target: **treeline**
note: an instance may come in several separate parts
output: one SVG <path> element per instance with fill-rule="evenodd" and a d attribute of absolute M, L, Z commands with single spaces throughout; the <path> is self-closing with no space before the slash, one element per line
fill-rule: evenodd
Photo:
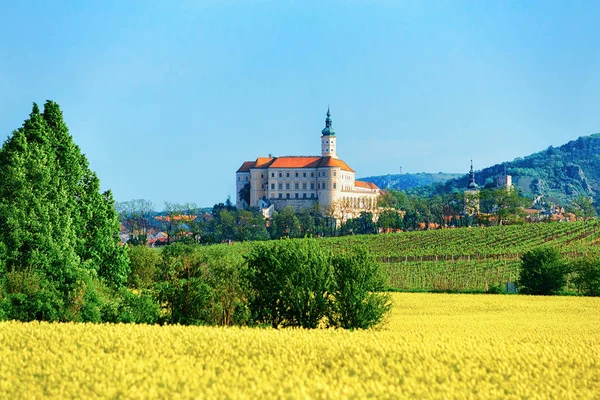
<path fill-rule="evenodd" d="M 138 303 L 129 303 L 114 308 L 121 311 L 121 318 L 131 318 L 134 322 L 225 325 L 266 325 L 274 327 L 295 326 L 309 328 L 324 326 L 347 328 L 367 328 L 381 321 L 390 306 L 388 295 L 375 292 L 383 290 L 385 279 L 378 265 L 365 250 L 359 249 L 336 255 L 326 252 L 312 240 L 285 240 L 254 244 L 245 256 L 227 246 L 201 246 L 176 243 L 159 251 L 142 246 L 129 246 L 132 270 L 128 284 L 131 293 L 136 293 Z"/>
<path fill-rule="evenodd" d="M 121 222 L 129 232 L 129 244 L 147 243 L 150 230 L 164 232 L 168 237 L 162 244 L 169 244 L 176 241 L 185 243 L 212 244 L 233 241 L 259 241 L 282 238 L 325 237 L 361 234 L 373 234 L 381 232 L 422 230 L 479 225 L 489 226 L 524 223 L 527 215 L 523 209 L 531 205 L 531 199 L 524 197 L 516 190 L 488 188 L 480 191 L 476 194 L 466 195 L 462 192 L 426 197 L 388 189 L 379 197 L 378 206 L 382 210 L 375 218 L 372 212 L 363 212 L 355 218 L 338 221 L 324 214 L 317 204 L 310 208 L 297 210 L 290 206 L 278 211 L 267 222 L 259 209 L 239 210 L 228 200 L 224 203 L 215 204 L 208 213 L 192 204 L 165 203 L 165 210 L 160 213 L 156 212 L 152 203 L 146 200 L 135 200 L 116 204 Z M 573 201 L 567 210 L 576 218 L 585 220 L 596 216 L 592 199 L 584 196 Z"/>

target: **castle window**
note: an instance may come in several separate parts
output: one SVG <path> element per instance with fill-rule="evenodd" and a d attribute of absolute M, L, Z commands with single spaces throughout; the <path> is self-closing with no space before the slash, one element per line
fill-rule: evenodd
<path fill-rule="evenodd" d="M 290 175 L 288 171 L 286 174 L 286 177 L 289 177 Z"/>
<path fill-rule="evenodd" d="M 261 174 L 261 178 L 263 178 L 263 174 Z"/>
<path fill-rule="evenodd" d="M 307 198 L 307 193 L 303 193 L 303 198 Z"/>
<path fill-rule="evenodd" d="M 314 183 L 311 183 L 310 187 L 312 191 L 313 189 L 314 191 Z"/>
<path fill-rule="evenodd" d="M 264 189 L 264 184 L 261 185 L 262 189 Z"/>
<path fill-rule="evenodd" d="M 303 190 L 305 190 L 307 189 L 307 184 L 305 183 L 303 183 L 303 188 L 302 186 Z"/>
<path fill-rule="evenodd" d="M 314 172 L 311 172 L 311 177 L 314 177 Z"/>
<path fill-rule="evenodd" d="M 333 183 L 333 188 L 336 189 L 336 183 Z"/>
<path fill-rule="evenodd" d="M 298 199 L 299 197 L 299 193 L 295 193 L 295 198 Z"/>
<path fill-rule="evenodd" d="M 286 193 L 286 199 L 289 199 L 290 197 L 290 193 Z"/>
<path fill-rule="evenodd" d="M 271 185 L 271 190 L 274 190 L 275 189 L 275 185 L 273 182 Z"/>
<path fill-rule="evenodd" d="M 275 177 L 275 173 L 273 171 L 271 174 L 271 177 Z"/>
<path fill-rule="evenodd" d="M 299 174 L 297 171 L 295 174 L 295 177 L 298 177 L 299 175 Z"/>
<path fill-rule="evenodd" d="M 311 193 L 311 198 L 314 198 L 314 193 Z"/>
<path fill-rule="evenodd" d="M 289 190 L 290 188 L 290 184 L 288 183 L 286 183 L 286 190 Z"/>
<path fill-rule="evenodd" d="M 278 197 L 281 199 L 282 197 L 282 192 L 281 194 L 280 192 Z"/>
<path fill-rule="evenodd" d="M 279 183 L 278 188 L 280 190 L 282 190 L 282 183 Z"/>
<path fill-rule="evenodd" d="M 307 175 L 305 171 L 303 174 L 303 177 L 306 177 Z"/>
<path fill-rule="evenodd" d="M 335 171 L 333 171 L 333 176 L 337 176 L 337 172 Z"/>
<path fill-rule="evenodd" d="M 278 175 L 281 179 L 282 176 L 282 174 L 280 171 Z"/>

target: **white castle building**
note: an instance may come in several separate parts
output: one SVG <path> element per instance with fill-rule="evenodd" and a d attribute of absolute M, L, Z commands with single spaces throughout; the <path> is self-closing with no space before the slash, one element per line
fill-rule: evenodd
<path fill-rule="evenodd" d="M 358 216 L 363 210 L 377 214 L 377 200 L 381 190 L 374 184 L 356 180 L 354 170 L 338 157 L 336 150 L 336 133 L 332 126 L 331 114 L 328 108 L 325 123 L 325 127 L 321 132 L 321 156 L 304 156 L 260 157 L 253 161 L 245 161 L 236 173 L 237 208 L 257 207 L 263 209 L 278 210 L 290 204 L 297 209 L 313 207 L 317 203 L 323 214 L 327 214 L 341 220 Z"/>

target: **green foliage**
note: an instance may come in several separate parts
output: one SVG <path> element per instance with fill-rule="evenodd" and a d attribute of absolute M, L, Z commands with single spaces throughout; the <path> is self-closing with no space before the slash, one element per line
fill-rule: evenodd
<path fill-rule="evenodd" d="M 285 237 L 290 238 L 298 237 L 300 232 L 300 224 L 294 208 L 290 206 L 287 206 L 274 215 L 273 221 L 272 238 L 281 238 Z"/>
<path fill-rule="evenodd" d="M 566 278 L 568 271 L 567 265 L 560 253 L 557 249 L 550 247 L 540 247 L 525 253 L 521 256 L 521 261 L 520 276 L 518 281 L 519 291 L 524 294 L 545 295 L 555 294 L 564 288 L 566 282 Z"/>
<path fill-rule="evenodd" d="M 573 281 L 579 292 L 585 295 L 592 296 L 600 296 L 600 256 L 596 255 L 590 255 L 590 256 L 579 258 L 572 262 L 571 268 L 575 275 Z"/>
<path fill-rule="evenodd" d="M 119 322 L 128 323 L 134 323 L 153 324 L 159 321 L 160 315 L 160 306 L 156 300 L 151 294 L 143 292 L 141 293 L 133 293 L 126 289 L 121 289 L 122 299 L 123 299 L 119 310 Z"/>
<path fill-rule="evenodd" d="M 6 300 L 11 304 L 11 317 L 30 320 L 34 319 L 88 321 L 98 321 L 100 314 L 99 300 L 94 290 L 94 281 L 99 278 L 108 284 L 117 287 L 123 284 L 127 278 L 129 263 L 125 250 L 119 244 L 119 224 L 110 192 L 100 193 L 99 180 L 89 168 L 85 157 L 74 143 L 63 120 L 62 114 L 56 102 L 47 101 L 42 114 L 36 104 L 22 127 L 12 133 L 0 150 L 0 277 L 5 282 Z"/>
<path fill-rule="evenodd" d="M 160 253 L 157 250 L 149 248 L 145 246 L 128 246 L 127 249 L 130 262 L 130 267 L 131 271 L 128 277 L 127 283 L 128 287 L 140 289 L 152 287 L 156 281 L 159 271 L 159 266 L 161 259 Z"/>
<path fill-rule="evenodd" d="M 383 290 L 385 278 L 381 271 L 380 266 L 370 257 L 365 249 L 361 248 L 352 252 L 337 255 L 332 258 L 333 277 L 328 315 L 330 325 L 345 328 L 359 328 L 366 329 L 379 323 L 391 307 L 389 294 L 374 293 Z"/>
<path fill-rule="evenodd" d="M 210 248 L 176 243 L 163 249 L 160 267 L 159 281 L 155 286 L 156 296 L 165 309 L 166 322 L 189 324 L 219 324 L 223 325 L 242 324 L 248 322 L 249 312 L 247 306 L 247 289 L 243 280 L 245 264 L 241 256 L 219 248 Z"/>
<path fill-rule="evenodd" d="M 274 327 L 282 326 L 298 326 L 306 328 L 315 328 L 326 314 L 328 303 L 328 292 L 332 278 L 332 271 L 328 256 L 318 246 L 314 240 L 285 240 L 272 243 L 259 244 L 252 248 L 247 256 L 249 285 L 253 293 L 250 303 L 250 307 L 256 320 L 260 323 L 267 323 Z"/>

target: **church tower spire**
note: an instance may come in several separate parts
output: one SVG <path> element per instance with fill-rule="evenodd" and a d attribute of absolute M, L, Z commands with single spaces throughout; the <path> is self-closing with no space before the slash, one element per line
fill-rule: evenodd
<path fill-rule="evenodd" d="M 329 106 L 326 114 L 325 127 L 322 131 L 321 141 L 322 157 L 327 157 L 338 158 L 336 151 L 336 140 L 335 131 L 332 126 L 332 122 L 330 110 Z"/>
<path fill-rule="evenodd" d="M 477 189 L 478 185 L 475 183 L 475 179 L 473 167 L 473 162 L 471 158 L 471 166 L 469 174 L 469 183 L 468 188 L 471 189 Z"/>

